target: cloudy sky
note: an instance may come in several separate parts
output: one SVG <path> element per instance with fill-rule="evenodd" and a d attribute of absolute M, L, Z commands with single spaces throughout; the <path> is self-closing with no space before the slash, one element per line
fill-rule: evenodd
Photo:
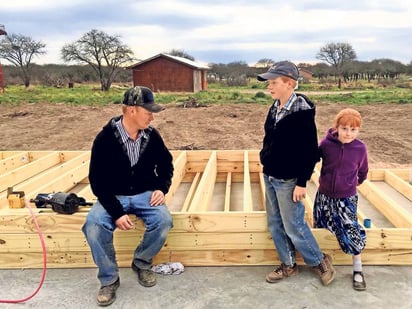
<path fill-rule="evenodd" d="M 60 57 L 60 51 L 64 44 L 73 42 L 92 29 L 101 30 L 111 35 L 119 35 L 122 42 L 132 49 L 137 59 L 143 59 L 174 49 L 183 50 L 200 62 L 209 63 L 227 63 L 235 61 L 243 61 L 252 65 L 264 57 L 275 61 L 290 60 L 296 63 L 306 62 L 310 63 L 317 62 L 316 55 L 321 47 L 330 42 L 349 43 L 354 49 L 360 61 L 368 61 L 380 58 L 388 58 L 408 64 L 412 61 L 412 1 L 402 0 L 381 1 L 377 0 L 299 0 L 295 1 L 263 0 L 73 0 L 66 1 L 48 0 L 2 0 L 0 6 L 0 24 L 4 24 L 7 32 L 29 36 L 46 44 L 46 55 L 34 59 L 37 64 L 52 63 L 63 63 Z"/>

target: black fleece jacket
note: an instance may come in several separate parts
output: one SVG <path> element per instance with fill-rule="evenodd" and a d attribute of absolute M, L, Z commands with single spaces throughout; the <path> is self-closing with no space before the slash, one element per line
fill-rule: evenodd
<path fill-rule="evenodd" d="M 102 205 L 115 220 L 125 214 L 121 205 L 114 195 L 134 195 L 148 191 L 161 190 L 165 195 L 170 187 L 173 174 L 173 157 L 165 145 L 158 131 L 151 126 L 144 130 L 149 138 L 142 138 L 139 160 L 137 164 L 132 167 L 125 148 L 115 125 L 115 121 L 119 120 L 121 116 L 110 120 L 96 137 L 92 147 L 89 174 L 89 179 L 92 190 Z"/>
<path fill-rule="evenodd" d="M 266 175 L 281 179 L 286 179 L 297 178 L 297 186 L 306 187 L 306 183 L 310 178 L 315 165 L 319 158 L 318 149 L 317 129 L 315 123 L 315 105 L 311 100 L 302 94 L 297 94 L 299 100 L 305 100 L 312 108 L 310 109 L 297 111 L 287 115 L 279 121 L 276 125 L 271 113 L 272 107 L 269 111 L 264 125 L 265 133 L 262 150 L 260 152 L 260 159 L 263 166 L 263 171 Z"/>

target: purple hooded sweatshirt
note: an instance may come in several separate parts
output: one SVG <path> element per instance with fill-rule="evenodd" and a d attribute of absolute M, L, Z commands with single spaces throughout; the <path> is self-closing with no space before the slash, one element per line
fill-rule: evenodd
<path fill-rule="evenodd" d="M 322 164 L 319 182 L 319 192 L 331 198 L 342 198 L 351 196 L 357 194 L 356 187 L 366 179 L 368 171 L 368 162 L 366 145 L 358 139 L 353 140 L 352 142 L 343 144 L 338 139 L 338 135 L 335 129 L 330 128 L 327 132 L 325 137 L 321 141 L 319 146 L 320 156 L 322 160 Z"/>

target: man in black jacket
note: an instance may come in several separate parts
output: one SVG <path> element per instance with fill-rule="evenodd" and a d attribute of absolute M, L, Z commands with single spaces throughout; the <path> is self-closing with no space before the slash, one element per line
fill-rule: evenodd
<path fill-rule="evenodd" d="M 137 273 L 139 283 L 147 288 L 156 285 L 156 275 L 151 271 L 152 261 L 164 245 L 169 231 L 173 226 L 172 217 L 165 203 L 165 197 L 170 187 L 173 174 L 173 157 L 165 145 L 159 133 L 150 123 L 154 119 L 153 114 L 163 110 L 162 106 L 155 103 L 152 91 L 145 87 L 137 86 L 125 91 L 122 109 L 123 114 L 110 120 L 96 137 L 92 146 L 89 177 L 91 187 L 98 200 L 92 207 L 82 228 L 92 252 L 94 261 L 98 268 L 98 278 L 101 284 L 97 299 L 98 305 L 107 306 L 114 302 L 116 295 L 116 291 L 120 284 L 118 268 L 113 243 L 113 233 L 116 228 L 123 230 L 133 229 L 134 225 L 128 214 L 133 214 L 142 219 L 146 229 L 142 240 L 135 250 L 131 268 Z"/>

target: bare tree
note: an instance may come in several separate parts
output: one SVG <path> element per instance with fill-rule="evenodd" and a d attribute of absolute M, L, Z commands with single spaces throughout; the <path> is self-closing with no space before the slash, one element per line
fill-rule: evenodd
<path fill-rule="evenodd" d="M 266 69 L 274 65 L 275 63 L 275 61 L 271 59 L 267 58 L 263 58 L 261 59 L 257 62 L 255 66 L 258 67 L 266 68 Z"/>
<path fill-rule="evenodd" d="M 193 61 L 195 60 L 195 58 L 187 53 L 183 50 L 176 49 L 172 49 L 170 52 L 166 52 L 166 54 L 173 56 L 175 56 L 185 58 L 190 60 Z"/>
<path fill-rule="evenodd" d="M 26 88 L 30 86 L 31 77 L 33 66 L 32 61 L 35 56 L 41 55 L 46 53 L 43 49 L 46 45 L 40 41 L 34 41 L 31 37 L 18 34 L 11 34 L 4 37 L 0 44 L 0 57 L 10 62 L 15 66 L 19 68 L 19 76 Z"/>
<path fill-rule="evenodd" d="M 328 43 L 320 49 L 319 53 L 316 56 L 317 59 L 324 61 L 329 64 L 335 69 L 335 73 L 338 78 L 338 87 L 341 88 L 341 82 L 342 72 L 344 65 L 356 59 L 357 57 L 355 52 L 353 48 L 350 44 L 346 43 Z"/>
<path fill-rule="evenodd" d="M 99 77 L 102 91 L 108 91 L 117 75 L 122 71 L 124 65 L 130 64 L 133 60 L 133 51 L 126 45 L 121 43 L 119 36 L 112 36 L 105 33 L 105 32 L 94 29 L 85 34 L 78 40 L 73 43 L 64 45 L 61 51 L 62 57 L 65 62 L 73 61 L 90 65 Z"/>

